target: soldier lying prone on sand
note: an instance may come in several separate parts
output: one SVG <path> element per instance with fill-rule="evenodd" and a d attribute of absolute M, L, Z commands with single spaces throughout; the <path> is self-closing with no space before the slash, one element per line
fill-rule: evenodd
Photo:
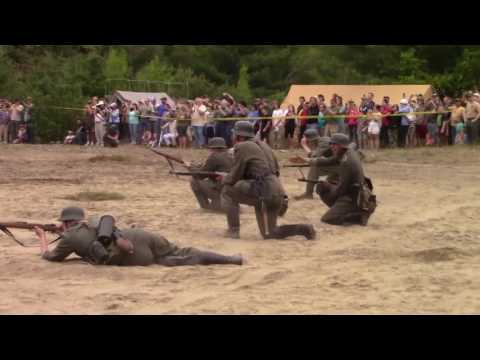
<path fill-rule="evenodd" d="M 136 228 L 121 230 L 115 227 L 114 218 L 108 215 L 91 219 L 87 224 L 84 220 L 85 216 L 83 209 L 75 207 L 70 207 L 62 210 L 59 220 L 62 224 L 63 232 L 59 243 L 54 250 L 49 251 L 45 233 L 41 228 L 36 227 L 35 232 L 40 241 L 40 245 L 42 258 L 49 261 L 60 262 L 66 259 L 73 252 L 87 262 L 97 265 L 144 266 L 155 264 L 167 266 L 202 265 L 224 264 L 243 265 L 243 256 L 225 256 L 211 252 L 203 251 L 193 248 L 181 248 L 161 236 Z"/>

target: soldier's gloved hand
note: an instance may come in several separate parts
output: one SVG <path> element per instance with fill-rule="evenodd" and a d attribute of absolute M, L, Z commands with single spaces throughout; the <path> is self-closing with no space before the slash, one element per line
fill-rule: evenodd
<path fill-rule="evenodd" d="M 121 237 L 117 237 L 116 242 L 116 246 L 117 244 L 118 248 L 125 252 L 129 254 L 133 254 L 134 250 L 134 247 L 131 241 L 125 238 Z"/>
<path fill-rule="evenodd" d="M 316 191 L 318 195 L 326 194 L 326 193 L 330 192 L 331 188 L 331 185 L 327 182 L 323 182 L 323 181 L 318 184 L 317 183 Z"/>

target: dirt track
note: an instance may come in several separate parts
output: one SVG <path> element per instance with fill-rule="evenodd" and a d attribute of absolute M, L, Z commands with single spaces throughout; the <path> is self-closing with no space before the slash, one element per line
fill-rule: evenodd
<path fill-rule="evenodd" d="M 19 220 L 53 222 L 63 207 L 75 203 L 63 198 L 84 191 L 106 191 L 124 193 L 126 200 L 78 203 L 90 213 L 112 212 L 125 227 L 133 224 L 160 233 L 181 245 L 199 247 L 229 254 L 241 252 L 248 258 L 248 264 L 242 267 L 228 266 L 165 268 L 158 266 L 139 268 L 94 267 L 76 262 L 57 264 L 42 261 L 37 248 L 22 248 L 2 234 L 0 238 L 0 314 L 298 314 L 339 313 L 368 314 L 480 313 L 480 226 L 477 220 L 480 209 L 480 150 L 463 147 L 384 152 L 369 156 L 370 161 L 365 165 L 366 173 L 373 178 L 380 205 L 367 227 L 354 226 L 343 228 L 322 224 L 320 218 L 327 208 L 318 200 L 298 202 L 292 201 L 284 223 L 312 222 L 318 231 L 318 239 L 312 243 L 299 238 L 282 241 L 263 241 L 258 233 L 252 208 L 242 207 L 242 240 L 231 240 L 221 237 L 226 225 L 225 217 L 200 211 L 185 180 L 177 180 L 168 174 L 168 167 L 163 159 L 140 147 L 126 146 L 116 150 L 52 145 L 46 146 L 0 145 L 0 221 Z M 301 193 L 304 185 L 296 181 L 296 171 L 287 168 L 281 176 L 289 196 Z M 90 158 L 101 154 L 126 156 L 129 161 L 109 162 L 90 162 Z M 203 159 L 207 153 L 187 151 L 183 154 L 185 159 Z M 15 231 L 19 238 L 31 243 L 35 240 L 30 232 Z M 278 153 L 283 160 L 288 154 Z"/>

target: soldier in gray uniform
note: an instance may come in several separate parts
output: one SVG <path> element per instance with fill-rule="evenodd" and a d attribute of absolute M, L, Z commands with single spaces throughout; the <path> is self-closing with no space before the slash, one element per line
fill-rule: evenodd
<path fill-rule="evenodd" d="M 224 264 L 243 265 L 243 258 L 239 256 L 225 256 L 211 252 L 203 251 L 193 248 L 181 248 L 159 235 L 135 228 L 122 230 L 116 229 L 113 217 L 107 215 L 102 217 L 96 222 L 95 218 L 89 225 L 84 221 L 85 217 L 83 209 L 75 207 L 71 207 L 63 209 L 60 218 L 64 231 L 58 244 L 54 250 L 49 251 L 44 231 L 37 227 L 35 231 L 40 241 L 42 258 L 54 262 L 60 262 L 66 259 L 73 252 L 87 262 L 97 265 L 144 266 L 155 264 L 167 266 L 200 265 Z"/>
<path fill-rule="evenodd" d="M 222 184 L 214 179 L 199 175 L 191 179 L 191 188 L 201 208 L 218 212 L 222 212 L 221 203 L 221 196 Z M 208 147 L 210 149 L 211 153 L 202 167 L 198 168 L 189 168 L 193 171 L 228 173 L 232 167 L 233 161 L 232 156 L 228 153 L 228 149 L 223 138 L 216 137 L 209 140 Z"/>
<path fill-rule="evenodd" d="M 367 225 L 369 217 L 373 212 L 374 208 L 368 211 L 360 207 L 363 202 L 359 201 L 360 197 L 366 189 L 366 183 L 362 166 L 358 152 L 351 147 L 348 137 L 343 134 L 333 134 L 330 144 L 332 148 L 333 156 L 308 159 L 302 159 L 311 165 L 320 166 L 327 166 L 338 165 L 339 181 L 335 184 L 328 182 L 323 182 L 317 185 L 317 192 L 324 203 L 331 208 L 323 216 L 321 220 L 326 223 L 334 225 L 341 225 L 349 223 Z"/>
<path fill-rule="evenodd" d="M 240 238 L 239 204 L 246 204 L 254 207 L 259 228 L 264 239 L 282 239 L 290 236 L 299 235 L 304 236 L 308 239 L 315 239 L 315 231 L 312 225 L 304 224 L 277 226 L 277 217 L 285 213 L 287 196 L 279 179 L 279 167 L 278 162 L 272 150 L 266 143 L 254 139 L 255 135 L 253 125 L 247 121 L 240 121 L 235 124 L 234 133 L 236 140 L 236 144 L 234 148 L 234 164 L 229 174 L 223 178 L 222 205 L 227 209 L 227 218 L 228 228 L 226 236 L 233 238 Z"/>
<path fill-rule="evenodd" d="M 316 129 L 307 129 L 304 134 L 304 138 L 306 143 L 303 147 L 307 153 L 308 158 L 329 157 L 333 155 L 330 147 L 330 137 L 320 137 Z M 311 165 L 307 176 L 307 180 L 312 181 L 318 181 L 320 176 L 329 176 L 332 180 L 338 172 L 338 166 L 336 165 L 322 167 Z M 294 197 L 295 200 L 313 199 L 313 195 L 315 186 L 314 182 L 307 182 L 306 186 L 306 190 L 304 194 Z"/>

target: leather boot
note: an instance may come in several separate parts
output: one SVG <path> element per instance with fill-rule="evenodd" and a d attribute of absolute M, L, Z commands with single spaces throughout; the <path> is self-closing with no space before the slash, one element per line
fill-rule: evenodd
<path fill-rule="evenodd" d="M 301 235 L 299 236 L 303 236 L 308 240 L 312 240 L 316 238 L 316 232 L 313 225 L 303 224 L 297 224 L 295 225 L 285 225 L 279 226 L 275 232 L 275 238 L 279 239 L 283 239 L 287 237 Z"/>
<path fill-rule="evenodd" d="M 199 260 L 199 264 L 204 265 L 212 265 L 216 264 L 223 265 L 243 265 L 243 259 L 241 255 L 226 256 L 211 252 L 203 251 L 197 255 Z"/>
<path fill-rule="evenodd" d="M 199 204 L 202 209 L 209 209 L 210 205 L 210 204 L 207 198 L 201 194 L 196 191 L 194 191 L 194 194 Z"/>
<path fill-rule="evenodd" d="M 239 233 L 240 229 L 239 208 L 239 206 L 230 206 L 227 210 L 227 217 L 228 229 L 224 236 L 237 239 L 241 238 L 240 237 Z"/>

